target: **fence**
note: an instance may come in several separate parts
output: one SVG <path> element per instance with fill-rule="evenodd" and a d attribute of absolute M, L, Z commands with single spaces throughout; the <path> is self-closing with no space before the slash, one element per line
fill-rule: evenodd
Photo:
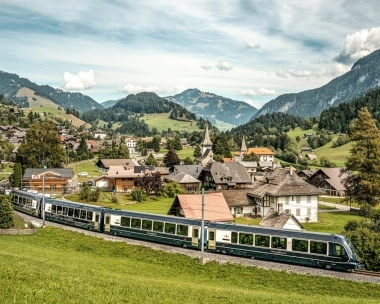
<path fill-rule="evenodd" d="M 0 235 L 28 235 L 37 233 L 35 228 L 33 229 L 0 229 Z"/>

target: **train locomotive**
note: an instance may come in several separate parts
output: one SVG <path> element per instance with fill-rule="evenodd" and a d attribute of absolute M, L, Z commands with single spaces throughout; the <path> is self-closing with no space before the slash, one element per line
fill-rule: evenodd
<path fill-rule="evenodd" d="M 226 223 L 206 222 L 203 232 L 204 248 L 210 252 L 261 259 L 285 263 L 347 271 L 363 268 L 358 259 L 355 249 L 348 239 L 341 235 L 261 227 Z M 153 214 L 147 213 L 113 209 L 45 197 L 45 219 L 51 221 L 102 233 L 116 235 L 153 242 L 185 247 L 201 250 L 202 240 L 201 220 Z M 12 195 L 12 202 L 16 210 L 41 218 L 43 213 L 41 195 L 20 190 L 13 190 Z"/>

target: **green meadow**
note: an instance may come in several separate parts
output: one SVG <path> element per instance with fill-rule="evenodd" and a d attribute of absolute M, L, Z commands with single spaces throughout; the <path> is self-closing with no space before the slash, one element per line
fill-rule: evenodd
<path fill-rule="evenodd" d="M 142 118 L 149 127 L 151 129 L 156 128 L 160 134 L 162 131 L 166 131 L 170 128 L 173 131 L 178 131 L 180 132 L 185 131 L 190 133 L 194 131 L 202 131 L 197 125 L 195 121 L 189 122 L 191 121 L 187 121 L 175 120 L 169 119 L 169 113 L 156 113 L 152 114 L 145 114 L 143 118 Z"/>
<path fill-rule="evenodd" d="M 0 299 L 2 304 L 21 303 L 97 303 L 101 304 L 112 303 L 222 303 L 342 303 L 379 303 L 380 289 L 376 284 L 360 283 L 310 275 L 301 275 L 238 265 L 209 262 L 202 266 L 197 259 L 178 254 L 164 252 L 145 247 L 131 245 L 121 242 L 113 242 L 52 227 L 37 230 L 37 234 L 26 236 L 0 236 Z"/>

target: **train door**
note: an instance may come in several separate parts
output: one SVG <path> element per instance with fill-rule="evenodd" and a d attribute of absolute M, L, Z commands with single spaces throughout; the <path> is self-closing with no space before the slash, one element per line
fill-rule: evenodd
<path fill-rule="evenodd" d="M 100 214 L 99 212 L 95 212 L 95 217 L 94 228 L 95 230 L 99 230 Z"/>
<path fill-rule="evenodd" d="M 209 229 L 208 232 L 208 249 L 212 249 L 212 250 L 216 249 L 216 230 L 214 229 Z"/>
<path fill-rule="evenodd" d="M 105 216 L 105 232 L 110 232 L 110 216 L 111 215 L 107 214 Z"/>
<path fill-rule="evenodd" d="M 198 247 L 199 235 L 199 228 L 197 227 L 193 227 L 192 236 L 192 246 L 194 247 Z"/>

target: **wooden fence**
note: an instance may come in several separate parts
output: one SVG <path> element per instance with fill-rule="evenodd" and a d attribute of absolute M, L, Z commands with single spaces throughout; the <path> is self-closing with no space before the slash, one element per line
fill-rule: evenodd
<path fill-rule="evenodd" d="M 0 235 L 27 235 L 34 234 L 36 233 L 36 229 L 0 229 Z"/>

